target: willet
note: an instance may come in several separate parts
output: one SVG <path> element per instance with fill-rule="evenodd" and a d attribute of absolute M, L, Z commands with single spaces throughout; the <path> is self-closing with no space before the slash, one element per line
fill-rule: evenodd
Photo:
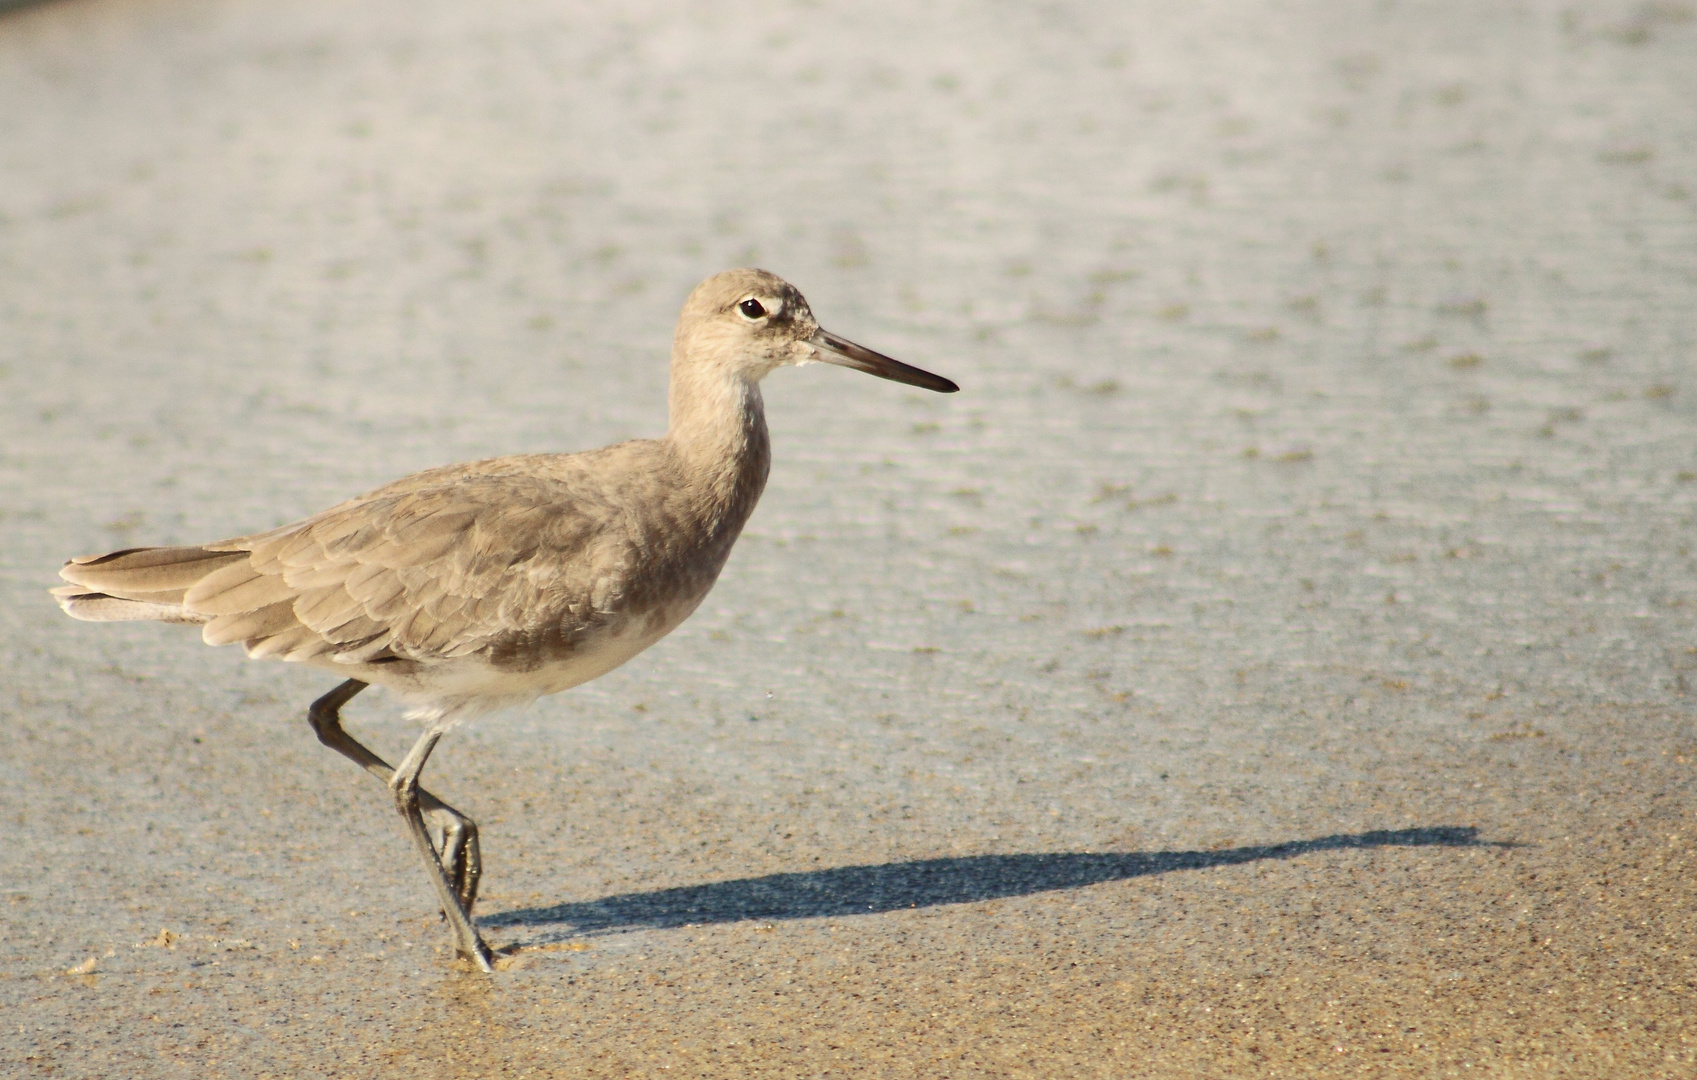
<path fill-rule="evenodd" d="M 489 972 L 492 957 L 471 916 L 482 868 L 476 823 L 419 785 L 425 763 L 442 735 L 458 721 L 582 684 L 624 663 L 678 626 L 709 592 L 767 480 L 771 456 L 759 381 L 777 367 L 824 361 L 938 392 L 955 392 L 957 384 L 847 341 L 820 328 L 800 292 L 771 273 L 743 268 L 714 275 L 690 293 L 677 324 L 671 359 L 667 434 L 579 453 L 512 456 L 430 470 L 397 481 L 303 520 L 271 531 L 197 546 L 138 548 L 71 560 L 59 573 L 72 584 L 52 590 L 68 615 L 90 621 L 146 620 L 198 624 L 207 645 L 242 644 L 249 656 L 302 662 L 350 676 L 310 706 L 307 717 L 319 740 L 385 782 L 427 869 L 459 953 Z M 339 709 L 370 683 L 398 693 L 425 730 L 396 769 L 342 730 Z"/>

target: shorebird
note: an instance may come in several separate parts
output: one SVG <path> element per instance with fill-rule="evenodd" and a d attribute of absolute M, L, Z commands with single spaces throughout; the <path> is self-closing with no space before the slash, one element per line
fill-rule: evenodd
<path fill-rule="evenodd" d="M 207 645 L 242 644 L 248 656 L 299 662 L 348 676 L 307 710 L 318 740 L 385 782 L 432 882 L 458 953 L 488 972 L 493 957 L 472 916 L 482 869 L 477 827 L 472 820 L 419 785 L 424 765 L 443 734 L 462 720 L 577 686 L 623 664 L 677 627 L 708 594 L 765 485 L 771 458 L 759 381 L 779 366 L 829 362 L 938 392 L 955 393 L 956 384 L 823 331 L 799 290 L 769 272 L 743 268 L 711 276 L 691 293 L 681 311 L 671 355 L 666 435 L 578 453 L 510 456 L 422 471 L 279 529 L 197 546 L 135 548 L 69 560 L 53 593 L 67 614 L 88 621 L 147 620 L 198 625 Z M 343 731 L 339 709 L 372 683 L 399 695 L 424 731 L 396 768 Z"/>

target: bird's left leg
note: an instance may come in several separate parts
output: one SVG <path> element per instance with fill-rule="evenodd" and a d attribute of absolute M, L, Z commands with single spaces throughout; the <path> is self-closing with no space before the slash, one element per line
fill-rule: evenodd
<path fill-rule="evenodd" d="M 482 869 L 478 829 L 474 821 L 420 786 L 418 796 L 422 812 L 442 829 L 440 859 L 467 914 L 473 910 Z M 308 719 L 320 742 L 351 760 L 386 784 L 393 779 L 394 771 L 388 763 L 352 737 L 342 728 L 339 709 L 369 684 L 351 678 L 315 701 L 308 710 Z"/>
<path fill-rule="evenodd" d="M 420 796 L 419 777 L 430 754 L 447 728 L 434 723 L 420 738 L 395 770 L 389 783 L 398 810 L 407 826 L 455 935 L 457 951 L 486 972 L 493 971 L 491 952 L 478 933 L 468 911 L 462 905 L 454 883 L 446 872 L 431 840 L 423 818 Z"/>

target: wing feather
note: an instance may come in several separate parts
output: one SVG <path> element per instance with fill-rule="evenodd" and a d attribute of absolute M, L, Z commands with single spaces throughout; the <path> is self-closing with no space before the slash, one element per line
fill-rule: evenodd
<path fill-rule="evenodd" d="M 239 556 L 195 547 L 134 549 L 73 559 L 60 570 L 61 577 L 70 582 L 110 596 L 161 604 L 181 604 L 186 591 L 207 575 L 240 560 Z"/>
<path fill-rule="evenodd" d="M 458 656 L 509 643 L 559 641 L 579 632 L 618 602 L 633 558 L 621 503 L 586 469 L 563 457 L 501 459 L 416 475 L 282 528 L 194 548 L 134 549 L 72 560 L 61 573 L 83 591 L 65 601 L 91 618 L 165 618 L 202 623 L 208 644 L 242 643 L 250 656 L 301 660 L 326 656 L 351 665 L 389 656 L 422 661 Z"/>
<path fill-rule="evenodd" d="M 398 617 L 409 609 L 409 602 L 404 585 L 398 577 L 386 571 L 380 580 L 364 583 L 351 589 L 352 594 L 357 598 L 368 615 L 387 624 L 393 624 Z"/>
<path fill-rule="evenodd" d="M 301 593 L 294 602 L 294 615 L 301 623 L 321 632 L 331 627 L 340 625 L 355 614 L 361 611 L 356 602 L 339 583 L 333 584 Z"/>
<path fill-rule="evenodd" d="M 348 648 L 358 648 L 387 633 L 385 626 L 363 615 L 356 614 L 334 627 L 320 632 L 328 641 L 338 646 L 338 651 Z"/>
<path fill-rule="evenodd" d="M 339 650 L 332 657 L 337 662 L 347 664 L 365 663 L 375 658 L 389 648 L 393 636 L 390 632 L 385 631 L 363 644 L 350 648 Z"/>
<path fill-rule="evenodd" d="M 308 628 L 297 623 L 283 631 L 268 637 L 248 640 L 245 644 L 247 655 L 251 658 L 258 659 L 277 656 L 287 659 L 295 648 L 309 641 L 319 640 L 315 632 Z"/>
<path fill-rule="evenodd" d="M 294 591 L 279 576 L 256 573 L 246 561 L 220 569 L 207 576 L 185 593 L 183 604 L 196 612 L 214 617 L 248 612 L 293 599 Z"/>
<path fill-rule="evenodd" d="M 241 642 L 252 644 L 296 629 L 299 625 L 293 615 L 291 602 L 286 600 L 253 610 L 222 615 L 212 618 L 202 630 L 203 641 L 215 646 Z"/>

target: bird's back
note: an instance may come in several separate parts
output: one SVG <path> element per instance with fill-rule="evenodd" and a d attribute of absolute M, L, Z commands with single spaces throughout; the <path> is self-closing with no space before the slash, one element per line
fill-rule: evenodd
<path fill-rule="evenodd" d="M 139 619 L 200 623 L 207 644 L 242 643 L 249 655 L 308 662 L 391 688 L 431 711 L 480 711 L 576 685 L 622 663 L 678 625 L 709 591 L 764 484 L 767 464 L 763 438 L 747 460 L 726 462 L 723 477 L 694 475 L 667 439 L 633 441 L 578 454 L 504 457 L 417 473 L 277 530 L 194 547 L 134 549 L 70 562 L 60 573 L 71 585 L 54 590 L 69 615 L 92 620 Z"/>

